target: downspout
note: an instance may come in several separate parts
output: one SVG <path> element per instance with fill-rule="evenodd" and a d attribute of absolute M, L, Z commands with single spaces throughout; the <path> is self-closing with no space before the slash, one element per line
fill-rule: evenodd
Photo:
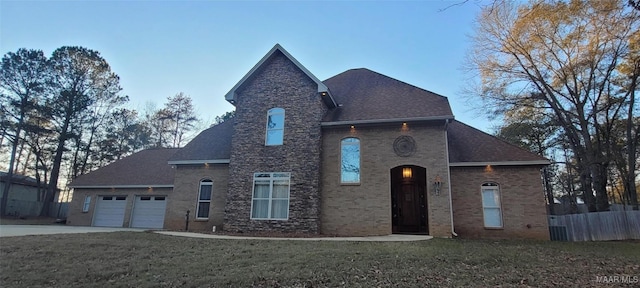
<path fill-rule="evenodd" d="M 445 130 L 444 128 L 445 136 L 445 149 L 448 172 L 447 177 L 448 175 L 448 186 L 447 184 L 448 189 L 450 210 L 451 228 L 451 233 L 454 237 L 458 237 L 458 235 L 455 231 L 454 226 L 453 211 L 451 187 L 451 169 L 449 165 L 450 161 L 449 157 L 448 136 L 448 131 L 449 119 L 448 119 L 446 120 L 445 121 Z"/>

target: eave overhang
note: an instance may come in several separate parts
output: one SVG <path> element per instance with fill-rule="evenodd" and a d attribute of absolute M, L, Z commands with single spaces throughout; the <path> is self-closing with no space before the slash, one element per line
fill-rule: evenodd
<path fill-rule="evenodd" d="M 122 189 L 129 188 L 127 189 L 138 188 L 172 188 L 175 186 L 173 185 L 80 185 L 74 186 L 76 185 L 71 185 L 70 188 L 79 189 Z"/>
<path fill-rule="evenodd" d="M 498 166 L 544 166 L 552 163 L 548 160 L 532 160 L 530 161 L 500 161 L 490 162 L 492 161 L 484 162 L 453 162 L 448 165 L 451 167 L 475 167 Z"/>
<path fill-rule="evenodd" d="M 212 159 L 210 160 L 182 160 L 168 161 L 169 166 L 170 165 L 188 165 L 207 164 L 228 164 L 230 163 L 230 159 Z"/>
<path fill-rule="evenodd" d="M 358 125 L 369 124 L 382 124 L 401 123 L 405 122 L 408 123 L 436 121 L 447 120 L 453 120 L 455 116 L 451 115 L 444 115 L 442 116 L 422 117 L 402 118 L 380 119 L 355 120 L 335 121 L 325 122 L 321 122 L 321 127 L 344 126 Z"/>
<path fill-rule="evenodd" d="M 317 90 L 323 101 L 328 108 L 335 108 L 337 105 L 327 86 L 308 70 L 279 44 L 277 44 L 242 78 L 225 96 L 225 99 L 234 106 L 237 101 L 237 96 L 236 91 L 240 89 L 253 75 L 263 65 L 278 51 L 281 53 L 291 61 L 313 81 L 317 84 Z"/>

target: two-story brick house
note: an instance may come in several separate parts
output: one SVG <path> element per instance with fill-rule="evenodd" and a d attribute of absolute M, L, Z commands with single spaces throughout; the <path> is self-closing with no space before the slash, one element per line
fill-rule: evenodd
<path fill-rule="evenodd" d="M 205 130 L 183 148 L 142 151 L 73 180 L 74 197 L 67 223 L 73 225 L 96 225 L 174 229 L 185 229 L 185 214 L 190 213 L 189 230 L 202 231 L 222 230 L 236 232 L 302 233 L 357 236 L 399 233 L 419 233 L 445 237 L 456 236 L 469 237 L 549 239 L 540 169 L 549 161 L 455 120 L 447 98 L 366 69 L 352 69 L 322 82 L 277 44 L 224 97 L 237 108 L 233 119 Z"/>

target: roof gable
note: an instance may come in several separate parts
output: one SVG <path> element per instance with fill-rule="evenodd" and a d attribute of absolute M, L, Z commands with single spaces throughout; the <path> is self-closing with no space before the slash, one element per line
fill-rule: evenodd
<path fill-rule="evenodd" d="M 453 119 L 453 115 L 447 98 L 437 94 L 387 76 L 364 68 L 347 70 L 324 81 L 331 91 L 334 98 L 338 104 L 337 108 L 330 110 L 325 116 L 323 125 L 340 124 L 355 124 L 359 122 L 380 122 L 443 119 Z"/>
<path fill-rule="evenodd" d="M 336 106 L 336 103 L 326 85 L 321 81 L 307 69 L 279 44 L 276 44 L 242 79 L 225 95 L 225 99 L 233 105 L 237 102 L 236 96 L 236 91 L 242 88 L 244 84 L 248 82 L 248 80 L 252 78 L 255 73 L 260 70 L 262 66 L 272 58 L 276 53 L 281 53 L 313 81 L 318 85 L 318 93 L 321 95 L 325 105 L 331 108 Z"/>
<path fill-rule="evenodd" d="M 160 148 L 143 150 L 111 163 L 87 174 L 75 178 L 69 186 L 72 188 L 92 188 L 115 187 L 172 187 L 175 173 L 175 168 L 173 168 L 167 163 L 168 159 L 179 150 L 176 148 Z"/>
<path fill-rule="evenodd" d="M 546 158 L 509 143 L 489 134 L 476 129 L 461 122 L 453 120 L 449 125 L 447 131 L 447 136 L 449 156 L 449 161 L 451 166 L 473 166 L 496 165 L 546 165 L 550 163 Z"/>

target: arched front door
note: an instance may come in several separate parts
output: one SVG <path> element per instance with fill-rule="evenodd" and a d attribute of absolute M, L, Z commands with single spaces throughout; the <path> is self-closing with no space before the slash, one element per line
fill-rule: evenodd
<path fill-rule="evenodd" d="M 405 165 L 392 168 L 390 172 L 391 176 L 392 222 L 392 233 L 428 233 L 426 182 L 426 168 L 413 165 Z"/>

